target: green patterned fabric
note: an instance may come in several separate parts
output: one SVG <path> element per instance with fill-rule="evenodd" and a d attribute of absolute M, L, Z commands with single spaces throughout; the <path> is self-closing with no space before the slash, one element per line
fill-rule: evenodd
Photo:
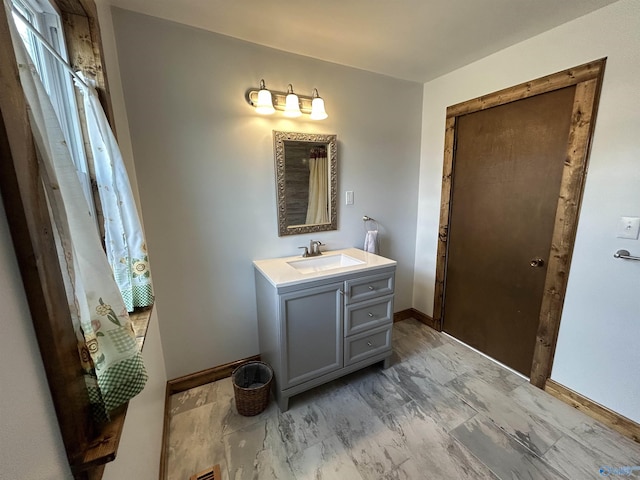
<path fill-rule="evenodd" d="M 130 312 L 137 307 L 143 307 L 151 305 L 154 303 L 154 296 L 152 287 L 149 283 L 148 285 L 133 285 L 129 288 L 121 288 L 121 291 L 125 304 Z"/>
<path fill-rule="evenodd" d="M 106 369 L 102 374 L 98 376 L 98 384 L 106 410 L 110 411 L 125 403 L 142 391 L 148 378 L 145 370 L 142 357 L 139 352 L 138 354 L 113 365 Z"/>
<path fill-rule="evenodd" d="M 136 343 L 134 338 L 130 335 L 128 331 L 124 329 L 117 329 L 106 332 L 115 349 L 116 349 L 118 353 L 124 353 L 134 348 Z"/>
<path fill-rule="evenodd" d="M 134 332 L 127 310 L 121 297 L 119 299 L 119 314 L 100 297 L 90 317 L 91 322 L 80 321 L 84 333 L 85 345 L 90 356 L 89 367 L 85 368 L 86 372 L 95 376 L 95 384 L 100 395 L 100 405 L 96 408 L 97 418 L 108 417 L 110 412 L 126 402 L 142 391 L 148 378 L 141 354 L 138 349 Z"/>

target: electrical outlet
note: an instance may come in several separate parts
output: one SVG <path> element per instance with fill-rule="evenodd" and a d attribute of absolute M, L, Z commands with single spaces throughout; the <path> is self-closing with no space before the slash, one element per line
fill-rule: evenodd
<path fill-rule="evenodd" d="M 619 222 L 617 234 L 617 238 L 634 239 L 638 239 L 639 234 L 640 230 L 640 217 L 621 217 Z"/>

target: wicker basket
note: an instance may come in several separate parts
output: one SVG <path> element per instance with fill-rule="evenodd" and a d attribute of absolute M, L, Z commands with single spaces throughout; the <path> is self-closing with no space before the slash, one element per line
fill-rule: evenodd
<path fill-rule="evenodd" d="M 265 410 L 269 402 L 271 386 L 273 379 L 273 370 L 268 364 L 256 361 L 252 361 L 238 367 L 232 372 L 232 380 L 234 391 L 236 405 L 238 413 L 244 416 L 253 416 L 258 414 Z"/>

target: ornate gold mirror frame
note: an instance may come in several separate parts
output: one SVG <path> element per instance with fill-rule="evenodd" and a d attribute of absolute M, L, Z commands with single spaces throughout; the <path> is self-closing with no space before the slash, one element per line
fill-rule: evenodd
<path fill-rule="evenodd" d="M 282 236 L 333 230 L 337 230 L 337 134 L 315 134 L 274 131 L 274 141 L 278 228 L 278 235 Z M 322 166 L 321 183 L 323 186 L 326 174 L 326 193 L 321 187 L 321 196 L 316 198 L 310 185 L 310 173 L 311 157 L 319 150 L 323 159 L 326 155 L 326 164 Z M 308 221 L 308 203 L 314 199 L 324 207 L 326 203 L 326 221 L 316 223 Z"/>

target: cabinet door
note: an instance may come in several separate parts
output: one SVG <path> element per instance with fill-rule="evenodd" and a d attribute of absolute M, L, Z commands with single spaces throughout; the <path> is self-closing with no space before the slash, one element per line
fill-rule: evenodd
<path fill-rule="evenodd" d="M 343 307 L 343 283 L 339 282 L 289 293 L 281 295 L 280 301 L 282 320 L 281 343 L 283 347 L 283 371 L 284 379 L 281 379 L 282 389 L 288 388 L 341 368 L 343 364 Z"/>

